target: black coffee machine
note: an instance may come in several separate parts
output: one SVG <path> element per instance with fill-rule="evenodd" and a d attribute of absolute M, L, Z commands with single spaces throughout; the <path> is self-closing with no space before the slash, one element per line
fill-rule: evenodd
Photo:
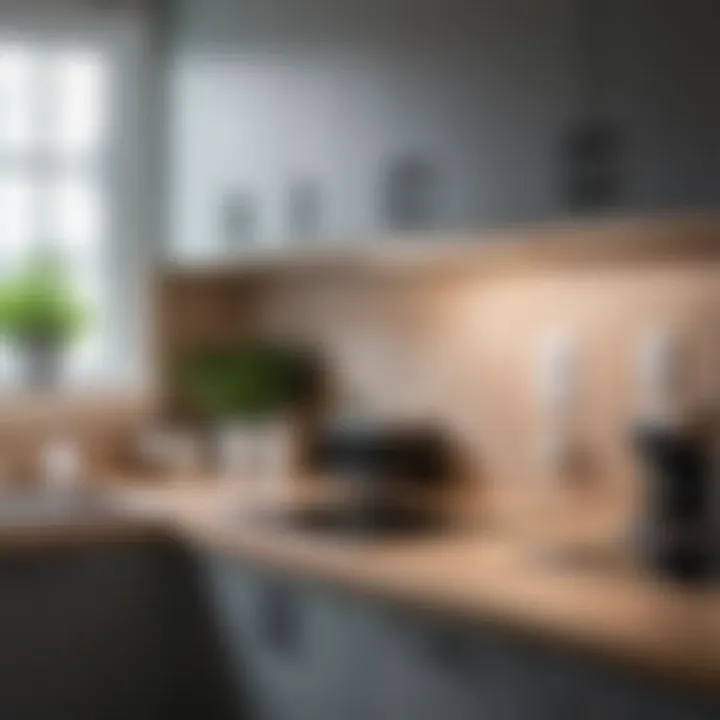
<path fill-rule="evenodd" d="M 713 446 L 702 433 L 686 428 L 647 424 L 636 429 L 635 442 L 647 479 L 646 502 L 638 539 L 641 554 L 654 570 L 665 576 L 681 581 L 694 582 L 710 579 L 714 574 L 715 559 L 714 504 L 715 500 Z"/>

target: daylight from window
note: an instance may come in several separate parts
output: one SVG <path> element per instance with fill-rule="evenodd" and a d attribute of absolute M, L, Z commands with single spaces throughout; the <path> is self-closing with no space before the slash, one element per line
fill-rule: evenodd
<path fill-rule="evenodd" d="M 106 311 L 105 283 L 109 197 L 107 172 L 109 97 L 109 71 L 107 58 L 94 50 L 62 46 L 0 42 L 0 281 L 6 281 L 43 252 L 53 256 L 74 296 L 74 302 L 83 309 L 82 328 L 77 328 L 63 371 L 65 378 L 77 381 L 89 380 L 101 372 L 105 349 Z M 4 384 L 15 384 L 20 369 L 16 349 L 4 340 L 0 365 L 0 378 Z"/>

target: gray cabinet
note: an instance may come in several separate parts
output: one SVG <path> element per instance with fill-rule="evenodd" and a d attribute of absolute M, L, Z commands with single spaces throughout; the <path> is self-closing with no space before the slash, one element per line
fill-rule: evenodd
<path fill-rule="evenodd" d="M 714 707 L 586 660 L 585 655 L 577 656 L 501 632 L 369 600 L 308 581 L 279 576 L 265 570 L 251 569 L 234 559 L 208 556 L 203 563 L 210 596 L 232 665 L 238 699 L 245 702 L 249 717 L 259 720 L 507 720 L 710 720 L 720 716 Z"/>
<path fill-rule="evenodd" d="M 485 693 L 487 676 L 478 677 L 476 670 L 480 658 L 473 634 L 443 623 L 413 617 L 392 608 L 384 608 L 368 615 L 365 642 L 372 660 L 368 662 L 372 681 L 369 690 L 377 710 L 374 716 L 386 720 L 422 720 L 441 717 L 445 720 L 473 720 L 484 717 L 498 717 L 499 699 L 508 697 L 499 686 L 492 688 L 493 693 Z"/>
<path fill-rule="evenodd" d="M 565 671 L 565 667 L 542 651 L 488 628 L 478 629 L 462 622 L 386 608 L 383 612 L 384 621 L 377 623 L 377 661 L 373 664 L 382 683 L 376 700 L 381 709 L 377 717 L 401 720 L 543 720 L 573 720 L 589 716 L 576 713 L 583 705 Z"/>
<path fill-rule="evenodd" d="M 594 720 L 711 720 L 720 718 L 720 706 L 710 700 L 697 697 L 690 697 L 683 693 L 675 692 L 629 675 L 607 670 L 602 671 L 595 668 L 586 668 L 578 687 L 584 698 L 584 705 L 588 710 L 588 714 L 579 717 Z"/>
<path fill-rule="evenodd" d="M 364 694 L 361 661 L 362 653 L 358 653 L 358 610 L 351 601 L 341 602 L 331 595 L 305 583 L 292 581 L 240 566 L 228 559 L 209 558 L 205 566 L 209 596 L 219 631 L 224 641 L 224 651 L 233 668 L 237 703 L 245 708 L 249 716 L 262 720 L 349 720 L 369 717 L 360 709 Z"/>

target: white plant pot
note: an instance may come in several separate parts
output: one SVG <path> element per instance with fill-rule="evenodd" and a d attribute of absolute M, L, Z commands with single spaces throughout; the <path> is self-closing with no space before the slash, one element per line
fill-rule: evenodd
<path fill-rule="evenodd" d="M 217 459 L 220 472 L 227 479 L 241 479 L 250 482 L 266 483 L 287 478 L 293 473 L 296 447 L 294 428 L 292 422 L 283 416 L 255 421 L 235 421 L 224 424 L 218 428 L 216 436 Z"/>
<path fill-rule="evenodd" d="M 218 426 L 215 435 L 215 452 L 217 467 L 221 475 L 228 479 L 233 479 L 245 476 L 252 473 L 254 442 L 253 425 L 234 421 L 224 423 Z"/>

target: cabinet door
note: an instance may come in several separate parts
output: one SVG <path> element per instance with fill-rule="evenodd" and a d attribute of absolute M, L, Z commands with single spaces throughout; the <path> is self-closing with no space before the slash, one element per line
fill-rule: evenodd
<path fill-rule="evenodd" d="M 211 558 L 207 564 L 209 585 L 241 702 L 248 708 L 247 717 L 262 720 L 714 720 L 720 713 L 700 702 L 607 670 L 576 656 L 491 628 L 481 628 L 364 600 L 311 584 L 253 570 L 231 560 Z"/>
<path fill-rule="evenodd" d="M 524 652 L 531 661 L 527 664 L 518 680 L 519 693 L 525 696 L 525 707 L 533 711 L 527 716 L 533 720 L 708 720 L 720 718 L 720 712 L 707 701 L 669 688 L 661 683 L 650 681 L 632 672 L 594 662 L 585 653 L 564 651 L 552 646 L 527 644 Z"/>
<path fill-rule="evenodd" d="M 163 589 L 156 581 L 158 566 L 163 560 L 152 547 L 137 547 L 129 549 L 82 550 L 41 554 L 31 553 L 3 558 L 0 564 L 0 717 L 36 720 L 67 718 L 75 720 L 112 720 L 132 717 L 138 720 L 157 720 L 168 706 L 173 691 L 172 680 L 167 671 L 164 637 L 158 625 L 162 618 Z"/>
<path fill-rule="evenodd" d="M 303 660 L 306 664 L 305 680 L 308 684 L 307 713 L 296 716 L 313 720 L 367 720 L 375 717 L 372 706 L 369 702 L 372 677 L 367 668 L 375 661 L 367 651 L 363 639 L 367 610 L 363 603 L 352 596 L 322 588 L 313 589 L 304 588 L 304 620 L 307 633 Z"/>
<path fill-rule="evenodd" d="M 368 716 L 381 720 L 567 720 L 591 720 L 609 717 L 595 712 L 593 686 L 578 682 L 578 674 L 573 662 L 562 656 L 504 633 L 401 610 L 376 608 L 366 614 L 363 641 L 369 649 L 366 654 L 373 657 L 366 674 L 373 710 Z"/>
<path fill-rule="evenodd" d="M 232 663 L 238 700 L 248 707 L 249 716 L 261 720 L 349 720 L 353 717 L 366 718 L 365 713 L 357 715 L 362 694 L 357 689 L 360 678 L 355 630 L 358 626 L 353 601 L 306 583 L 254 570 L 228 559 L 212 558 L 207 565 L 209 584 L 221 631 L 225 638 L 227 655 Z"/>
<path fill-rule="evenodd" d="M 503 643 L 489 645 L 482 637 L 466 626 L 405 612 L 399 609 L 387 610 L 376 613 L 373 628 L 368 631 L 368 637 L 373 637 L 378 654 L 369 667 L 374 681 L 371 695 L 377 711 L 374 717 L 390 720 L 432 720 L 439 717 L 445 720 L 511 720 L 535 716 L 523 713 L 524 705 L 518 691 L 518 674 L 524 659 L 517 656 Z"/>
<path fill-rule="evenodd" d="M 595 667 L 585 667 L 580 682 L 584 689 L 585 706 L 589 711 L 584 716 L 593 720 L 718 720 L 720 716 L 720 705 L 709 699 L 670 689 L 658 683 L 645 680 L 629 674 Z"/>
<path fill-rule="evenodd" d="M 223 656 L 228 668 L 237 706 L 244 708 L 248 717 L 260 719 L 273 716 L 272 707 L 268 707 L 257 677 L 260 673 L 255 625 L 256 601 L 255 577 L 252 573 L 239 570 L 230 560 L 214 556 L 201 557 L 203 582 L 218 631 Z"/>

